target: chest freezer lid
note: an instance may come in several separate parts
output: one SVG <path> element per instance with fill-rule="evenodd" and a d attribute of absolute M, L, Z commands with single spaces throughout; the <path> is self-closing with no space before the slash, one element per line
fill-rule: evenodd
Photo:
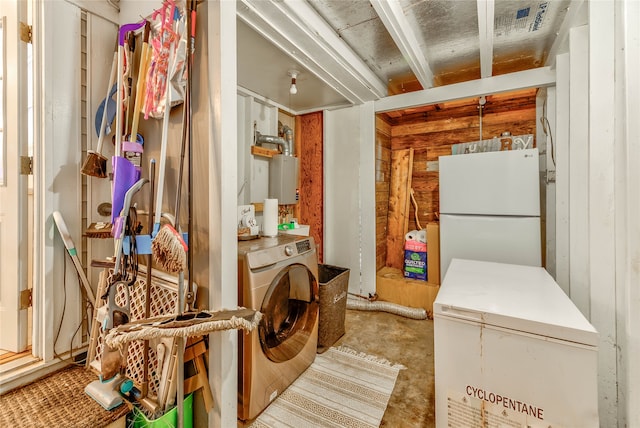
<path fill-rule="evenodd" d="M 434 304 L 434 316 L 459 318 L 547 337 L 593 346 L 597 346 L 598 342 L 597 332 L 544 268 L 527 266 L 458 259 L 453 259 L 441 286 Z"/>

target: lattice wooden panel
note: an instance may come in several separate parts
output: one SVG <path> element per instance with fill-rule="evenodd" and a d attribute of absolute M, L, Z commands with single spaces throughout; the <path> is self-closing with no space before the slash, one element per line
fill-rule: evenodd
<path fill-rule="evenodd" d="M 176 313 L 176 303 L 178 295 L 177 279 L 153 270 L 150 290 L 150 317 Z M 150 344 L 148 368 L 149 378 L 149 394 L 157 398 L 163 389 L 161 382 L 169 383 L 171 380 L 162 375 L 168 371 L 162 368 L 170 361 L 174 346 L 174 339 L 168 338 L 153 342 Z M 146 275 L 144 266 L 142 266 L 134 284 L 129 286 L 130 304 L 130 321 L 144 319 Z M 127 357 L 127 377 L 133 380 L 138 387 L 142 384 L 144 368 L 143 363 L 144 342 L 140 340 L 129 342 Z M 100 374 L 101 370 L 101 358 L 104 345 L 105 332 L 94 317 L 89 354 L 90 367 Z M 101 272 L 97 296 L 96 313 L 99 306 L 106 304 L 100 298 L 105 292 L 113 277 L 113 268 Z M 115 303 L 120 306 L 124 306 L 126 302 L 126 285 L 118 282 Z M 165 354 L 163 361 L 158 361 L 157 344 L 164 346 Z"/>

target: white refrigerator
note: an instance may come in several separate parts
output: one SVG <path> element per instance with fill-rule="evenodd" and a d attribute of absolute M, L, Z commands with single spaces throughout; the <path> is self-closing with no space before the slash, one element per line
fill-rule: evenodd
<path fill-rule="evenodd" d="M 543 268 L 499 263 L 453 259 L 434 303 L 434 334 L 436 426 L 453 428 L 484 427 L 572 427 L 579 428 L 598 427 L 597 360 L 598 333 Z"/>
<path fill-rule="evenodd" d="M 440 235 L 441 280 L 445 275 L 452 257 L 536 266 L 541 266 L 540 190 L 539 186 L 539 160 L 538 149 L 500 151 L 439 157 Z"/>

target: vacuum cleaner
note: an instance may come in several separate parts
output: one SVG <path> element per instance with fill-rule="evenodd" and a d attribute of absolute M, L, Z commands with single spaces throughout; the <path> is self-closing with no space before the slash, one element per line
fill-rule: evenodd
<path fill-rule="evenodd" d="M 127 396 L 135 393 L 135 390 L 133 381 L 125 378 L 119 374 L 106 381 L 99 379 L 93 381 L 85 387 L 84 392 L 97 402 L 104 408 L 109 411 L 123 404 L 123 395 Z"/>

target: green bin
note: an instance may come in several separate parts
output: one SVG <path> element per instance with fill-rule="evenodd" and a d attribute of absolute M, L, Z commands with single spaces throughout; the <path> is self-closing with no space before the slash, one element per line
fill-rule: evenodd
<path fill-rule="evenodd" d="M 174 407 L 159 418 L 151 420 L 140 410 L 136 407 L 134 407 L 132 415 L 133 415 L 132 423 L 127 425 L 134 428 L 172 428 L 177 427 L 177 408 Z M 183 424 L 184 428 L 193 428 L 193 392 L 184 398 L 183 405 L 184 410 L 183 417 Z"/>

